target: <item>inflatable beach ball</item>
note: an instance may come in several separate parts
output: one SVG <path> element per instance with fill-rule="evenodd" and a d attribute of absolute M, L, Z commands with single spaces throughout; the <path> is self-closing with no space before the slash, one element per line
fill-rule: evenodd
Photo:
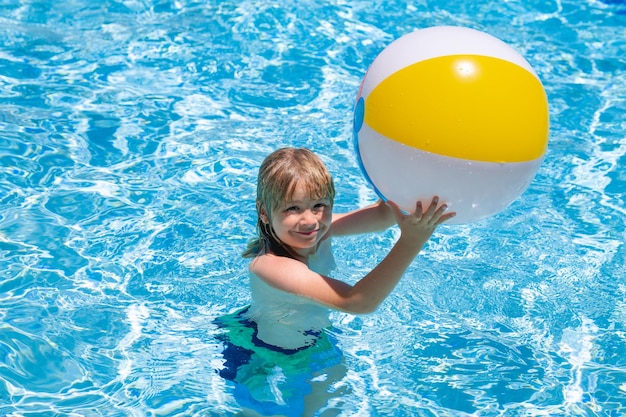
<path fill-rule="evenodd" d="M 502 41 L 484 32 L 462 27 L 438 26 L 415 31 L 392 42 L 374 60 L 361 83 L 354 111 L 354 133 L 355 149 L 360 166 L 367 180 L 382 199 L 395 201 L 406 212 L 414 211 L 417 199 L 426 205 L 435 194 L 458 214 L 449 223 L 467 223 L 493 215 L 503 210 L 528 188 L 541 164 L 547 147 L 549 128 L 549 113 L 545 91 L 535 71 L 521 55 Z"/>

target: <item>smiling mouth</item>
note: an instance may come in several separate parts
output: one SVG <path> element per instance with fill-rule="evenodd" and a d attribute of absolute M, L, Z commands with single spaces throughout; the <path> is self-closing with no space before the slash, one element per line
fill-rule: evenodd
<path fill-rule="evenodd" d="M 316 230 L 306 231 L 298 231 L 297 233 L 304 236 L 310 236 L 315 234 L 320 231 L 318 230 L 320 229 L 314 229 Z"/>

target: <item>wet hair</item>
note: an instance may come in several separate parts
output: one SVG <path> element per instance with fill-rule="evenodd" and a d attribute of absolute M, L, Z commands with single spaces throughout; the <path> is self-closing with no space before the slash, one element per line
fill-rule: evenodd
<path fill-rule="evenodd" d="M 260 166 L 257 182 L 257 237 L 251 240 L 242 255 L 245 258 L 251 258 L 266 250 L 278 256 L 294 257 L 294 251 L 278 239 L 271 225 L 274 210 L 292 197 L 297 185 L 303 185 L 312 199 L 319 199 L 328 198 L 332 207 L 334 201 L 335 191 L 332 178 L 328 170 L 320 158 L 310 150 L 303 148 L 281 148 L 268 155 Z M 264 223 L 261 215 L 263 211 L 266 215 L 269 222 Z"/>

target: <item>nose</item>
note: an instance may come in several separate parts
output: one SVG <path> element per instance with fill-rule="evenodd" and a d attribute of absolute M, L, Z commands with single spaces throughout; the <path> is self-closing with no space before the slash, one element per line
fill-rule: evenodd
<path fill-rule="evenodd" d="M 308 224 L 312 224 L 317 223 L 318 219 L 316 213 L 309 209 L 305 210 L 302 215 L 302 222 L 308 225 Z"/>

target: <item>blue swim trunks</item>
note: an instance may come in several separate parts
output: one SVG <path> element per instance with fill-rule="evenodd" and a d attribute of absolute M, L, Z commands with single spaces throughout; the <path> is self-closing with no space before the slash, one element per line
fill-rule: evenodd
<path fill-rule="evenodd" d="M 300 416 L 304 413 L 306 398 L 322 385 L 327 389 L 329 384 L 337 379 L 337 369 L 344 369 L 342 352 L 337 348 L 335 339 L 325 331 L 306 333 L 317 336 L 314 344 L 297 349 L 286 349 L 268 344 L 258 339 L 256 323 L 245 316 L 247 307 L 236 312 L 217 318 L 214 322 L 224 331 L 216 336 L 224 345 L 223 353 L 224 365 L 218 372 L 221 377 L 234 383 L 234 395 L 237 401 L 242 407 L 251 409 L 262 415 Z"/>

